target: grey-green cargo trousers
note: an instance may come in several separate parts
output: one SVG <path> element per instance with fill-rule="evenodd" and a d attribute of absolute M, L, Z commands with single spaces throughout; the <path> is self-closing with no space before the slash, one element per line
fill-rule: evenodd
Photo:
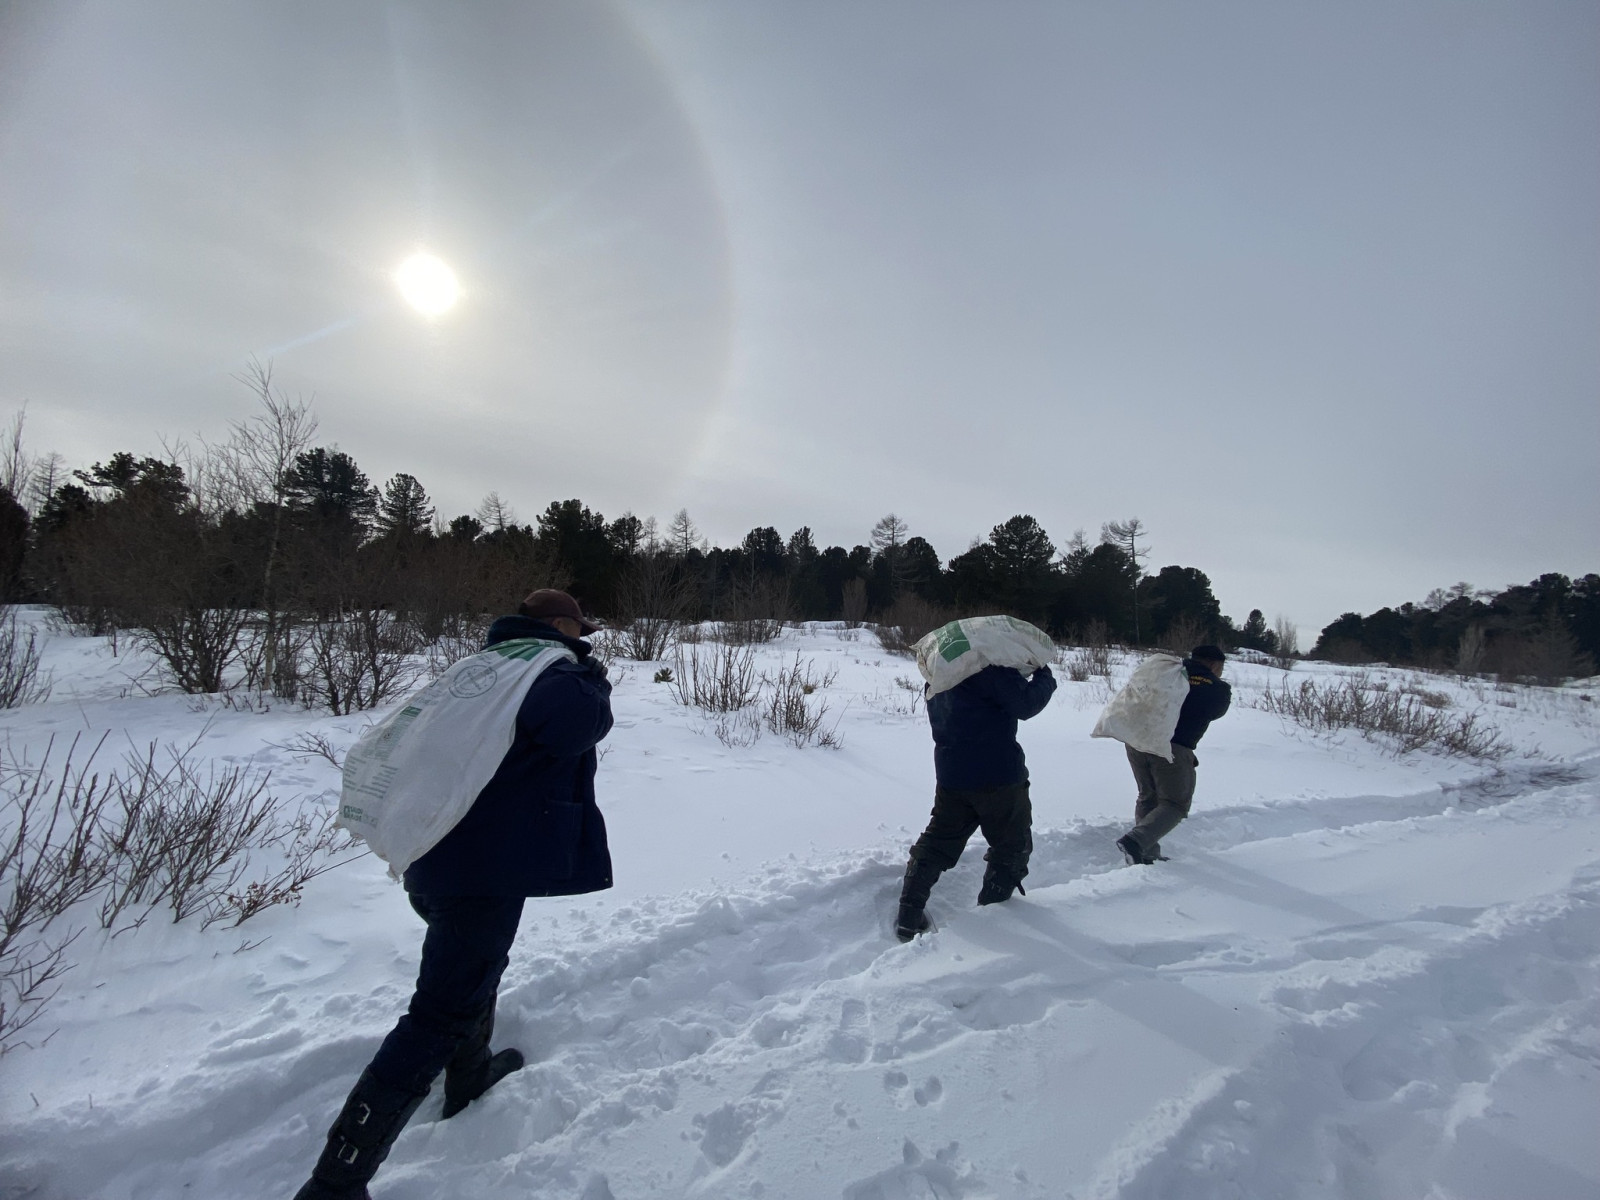
<path fill-rule="evenodd" d="M 1160 756 L 1136 750 L 1130 746 L 1126 751 L 1138 788 L 1135 815 L 1136 826 L 1129 834 L 1151 858 L 1159 856 L 1161 839 L 1175 828 L 1189 813 L 1196 784 L 1197 759 L 1194 750 L 1172 742 L 1173 759 L 1170 763 Z"/>

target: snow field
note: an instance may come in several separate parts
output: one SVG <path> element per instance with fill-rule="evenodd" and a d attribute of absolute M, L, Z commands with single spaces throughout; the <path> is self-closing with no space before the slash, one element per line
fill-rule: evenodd
<path fill-rule="evenodd" d="M 930 908 L 937 932 L 903 947 L 887 931 L 907 847 L 925 818 L 933 786 L 926 723 L 894 681 L 915 667 L 829 628 L 809 628 L 761 652 L 773 669 L 796 650 L 840 671 L 826 698 L 840 716 L 841 750 L 797 750 L 774 737 L 729 750 L 639 664 L 615 672 L 618 722 L 599 773 L 619 887 L 594 897 L 530 902 L 502 989 L 497 1043 L 521 1045 L 531 1064 L 452 1122 L 438 1122 L 439 1096 L 426 1101 L 373 1186 L 378 1200 L 447 1196 L 908 1198 L 1277 1197 L 1575 1198 L 1600 1192 L 1600 1019 L 1600 757 L 1591 702 L 1521 688 L 1515 710 L 1436 679 L 1461 704 L 1494 705 L 1501 729 L 1542 754 L 1487 767 L 1424 756 L 1398 760 L 1355 734 L 1313 738 L 1241 703 L 1280 671 L 1230 665 L 1237 706 L 1203 741 L 1195 815 L 1168 839 L 1169 864 L 1127 869 L 1112 846 L 1133 803 L 1121 746 L 1087 739 L 1105 684 L 1069 684 L 1023 734 L 1034 779 L 1036 849 L 1026 898 L 977 910 L 981 844 L 938 884 Z M 370 857 L 313 881 L 300 909 L 273 909 L 233 932 L 152 923 L 118 938 L 86 934 L 79 967 L 44 1020 L 55 1036 L 0 1060 L 0 1198 L 288 1197 L 303 1179 L 339 1102 L 408 997 L 421 930 L 399 891 Z M 57 638 L 46 648 L 58 685 L 50 703 L 0 715 L 14 747 L 74 727 L 201 743 L 217 759 L 272 765 L 275 784 L 325 804 L 337 772 L 273 747 L 309 727 L 345 746 L 370 716 L 336 719 L 287 708 L 245 713 L 184 697 L 121 695 L 127 670 L 89 640 Z"/>

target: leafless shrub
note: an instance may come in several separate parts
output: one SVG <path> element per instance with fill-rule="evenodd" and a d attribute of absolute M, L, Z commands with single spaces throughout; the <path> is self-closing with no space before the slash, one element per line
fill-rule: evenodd
<path fill-rule="evenodd" d="M 1486 634 L 1483 625 L 1475 623 L 1463 630 L 1457 646 L 1454 662 L 1455 671 L 1463 677 L 1474 675 L 1483 669 L 1487 644 Z"/>
<path fill-rule="evenodd" d="M 349 832 L 334 825 L 335 813 L 328 811 L 315 816 L 302 812 L 277 834 L 276 843 L 285 847 L 286 862 L 276 873 L 265 878 L 250 880 L 238 891 L 229 890 L 208 912 L 204 925 L 229 920 L 230 927 L 236 927 L 258 913 L 278 904 L 298 905 L 304 885 L 313 878 L 364 855 L 357 841 Z"/>
<path fill-rule="evenodd" d="M 301 668 L 306 659 L 313 628 L 301 613 L 286 610 L 276 613 L 274 626 L 269 630 L 263 628 L 261 636 L 252 640 L 242 659 L 246 687 L 257 690 L 268 689 L 273 696 L 289 701 L 298 700 L 302 691 Z"/>
<path fill-rule="evenodd" d="M 1086 647 L 1105 648 L 1111 645 L 1110 631 L 1105 621 L 1095 618 L 1084 622 L 1075 632 L 1074 642 L 1079 645 Z"/>
<path fill-rule="evenodd" d="M 894 681 L 894 690 L 886 692 L 880 688 L 869 697 L 863 697 L 867 704 L 888 714 L 896 716 L 915 717 L 924 705 L 925 701 L 924 685 L 920 679 L 897 676 Z"/>
<path fill-rule="evenodd" d="M 1111 646 L 1103 644 L 1088 644 L 1072 648 L 1062 647 L 1058 654 L 1058 660 L 1072 682 L 1086 682 L 1095 676 L 1109 678 L 1112 673 Z"/>
<path fill-rule="evenodd" d="M 856 629 L 862 624 L 867 613 L 866 580 L 858 578 L 845 581 L 842 588 L 842 606 L 841 615 L 846 629 Z"/>
<path fill-rule="evenodd" d="M 214 908 L 238 884 L 248 864 L 248 849 L 275 841 L 280 800 L 267 791 L 270 773 L 243 766 L 201 769 L 192 756 L 194 747 L 161 749 L 153 743 L 142 752 L 126 756 L 122 771 L 108 776 L 117 820 L 102 830 L 111 856 L 109 873 L 101 889 L 100 920 L 103 928 L 111 929 L 126 911 L 166 904 L 172 908 L 175 922 Z"/>
<path fill-rule="evenodd" d="M 1186 656 L 1193 647 L 1207 640 L 1210 631 L 1206 625 L 1192 616 L 1183 615 L 1169 624 L 1157 643 L 1158 648 Z"/>
<path fill-rule="evenodd" d="M 786 582 L 759 579 L 754 584 L 739 585 L 726 608 L 728 616 L 717 625 L 716 636 L 723 642 L 734 645 L 764 644 L 773 641 L 782 633 L 784 623 L 791 611 Z"/>
<path fill-rule="evenodd" d="M 1415 697 L 1423 704 L 1430 708 L 1443 709 L 1451 707 L 1453 702 L 1450 696 L 1445 692 L 1429 689 L 1415 679 L 1406 683 L 1401 689 L 1407 694 Z"/>
<path fill-rule="evenodd" d="M 101 745 L 94 744 L 82 769 L 71 771 L 71 759 L 80 742 L 75 738 L 67 754 L 68 767 L 57 782 L 45 772 L 55 745 L 51 740 L 42 766 L 35 769 L 14 760 L 8 750 L 0 753 L 0 815 L 8 832 L 0 846 L 0 1055 L 15 1047 L 22 1032 L 36 1020 L 57 990 L 57 979 L 72 966 L 65 954 L 81 930 L 72 928 L 52 937 L 47 933 L 50 924 L 103 883 L 109 868 L 109 857 L 97 833 L 112 790 L 87 771 Z"/>
<path fill-rule="evenodd" d="M 761 736 L 762 724 L 758 715 L 748 711 L 735 711 L 716 714 L 710 725 L 711 731 L 724 746 L 733 749 L 745 748 L 755 743 Z"/>
<path fill-rule="evenodd" d="M 284 750 L 302 761 L 312 758 L 322 758 L 328 762 L 336 769 L 343 770 L 343 757 L 325 734 L 303 731 L 283 743 L 267 743 L 272 747 Z"/>
<path fill-rule="evenodd" d="M 678 559 L 663 551 L 642 553 L 624 573 L 617 587 L 615 624 L 619 654 L 638 661 L 660 661 L 669 652 L 691 611 L 694 591 Z"/>
<path fill-rule="evenodd" d="M 680 642 L 675 652 L 672 685 L 680 703 L 710 712 L 724 713 L 737 711 L 755 702 L 760 692 L 760 681 L 755 664 L 755 651 L 752 645 L 723 643 L 685 644 Z"/>
<path fill-rule="evenodd" d="M 59 988 L 58 979 L 75 965 L 67 960 L 67 952 L 82 930 L 74 930 L 50 942 L 40 938 L 30 938 L 0 952 L 0 1057 L 21 1043 L 21 1034 L 38 1019 Z"/>
<path fill-rule="evenodd" d="M 1291 671 L 1299 657 L 1298 632 L 1295 625 L 1280 614 L 1275 620 L 1273 646 L 1270 657 L 1273 665 L 1285 671 Z"/>
<path fill-rule="evenodd" d="M 882 615 L 882 620 L 875 628 L 876 637 L 887 652 L 910 657 L 916 643 L 928 633 L 941 627 L 952 619 L 952 615 L 911 592 L 905 592 Z"/>
<path fill-rule="evenodd" d="M 15 609 L 0 606 L 0 709 L 18 707 L 48 700 L 53 683 L 48 673 L 41 674 L 39 649 L 35 630 L 20 628 Z"/>
<path fill-rule="evenodd" d="M 83 927 L 61 927 L 77 904 L 96 902 L 101 928 L 138 928 L 154 906 L 170 907 L 175 922 L 198 915 L 203 927 L 226 920 L 236 925 L 273 904 L 296 902 L 304 882 L 348 859 L 334 858 L 353 847 L 327 816 L 283 818 L 281 801 L 266 789 L 270 773 L 247 766 L 201 766 L 194 753 L 197 744 L 128 754 L 118 767 L 97 769 L 105 737 L 89 746 L 76 737 L 58 763 L 53 740 L 37 767 L 14 757 L 7 747 L 0 751 L 0 882 L 0 1053 L 15 1045 L 18 1034 L 37 1018 L 54 993 L 54 981 L 72 965 L 66 952 Z M 253 852 L 281 852 L 286 862 L 270 875 L 249 877 Z"/>
<path fill-rule="evenodd" d="M 299 700 L 311 706 L 325 707 L 337 715 L 374 708 L 403 694 L 417 679 L 421 670 L 413 657 L 420 648 L 415 631 L 380 608 L 356 610 L 341 616 L 318 620 L 312 624 L 301 666 Z"/>
<path fill-rule="evenodd" d="M 829 670 L 819 676 L 814 673 L 814 660 L 802 660 L 797 651 L 793 662 L 773 675 L 762 677 L 767 694 L 764 718 L 767 729 L 786 738 L 799 749 L 813 744 L 837 749 L 840 744 L 836 721 L 833 727 L 824 727 L 828 709 L 825 702 L 815 697 L 817 692 L 830 686 L 837 678 L 837 670 Z"/>
<path fill-rule="evenodd" d="M 1283 716 L 1316 733 L 1353 727 L 1369 738 L 1386 737 L 1400 754 L 1423 750 L 1485 760 L 1499 760 L 1512 750 L 1499 731 L 1482 724 L 1475 713 L 1448 714 L 1411 690 L 1391 689 L 1362 672 L 1325 685 L 1308 679 L 1292 689 L 1286 679 L 1276 691 L 1268 687 L 1254 703 L 1256 708 Z"/>
<path fill-rule="evenodd" d="M 483 649 L 491 619 L 485 614 L 458 614 L 447 615 L 442 623 L 442 632 L 427 645 L 428 673 L 436 678 L 455 663 Z"/>
<path fill-rule="evenodd" d="M 247 610 L 174 604 L 153 606 L 142 612 L 134 629 L 135 639 L 159 658 L 170 683 L 187 693 L 213 693 L 222 690 L 227 670 L 252 651 Z"/>
<path fill-rule="evenodd" d="M 55 622 L 58 629 L 73 636 L 88 637 L 107 637 L 113 639 L 113 653 L 116 653 L 116 638 L 123 628 L 119 611 L 108 604 L 93 602 L 76 602 L 56 605 L 54 609 Z"/>

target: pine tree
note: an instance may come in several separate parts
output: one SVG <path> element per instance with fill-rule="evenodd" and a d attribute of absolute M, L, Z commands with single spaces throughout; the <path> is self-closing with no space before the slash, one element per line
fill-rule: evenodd
<path fill-rule="evenodd" d="M 379 536 L 399 540 L 408 540 L 427 536 L 431 531 L 435 510 L 420 482 L 414 477 L 405 473 L 398 473 L 387 482 L 378 506 L 376 525 Z"/>
<path fill-rule="evenodd" d="M 350 456 L 341 451 L 318 447 L 298 454 L 286 476 L 284 492 L 290 508 L 328 522 L 347 522 L 364 532 L 371 526 L 377 507 L 378 497 L 368 478 Z"/>

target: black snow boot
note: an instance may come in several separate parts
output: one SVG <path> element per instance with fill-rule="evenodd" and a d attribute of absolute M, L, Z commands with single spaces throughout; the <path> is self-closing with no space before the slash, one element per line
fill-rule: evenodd
<path fill-rule="evenodd" d="M 1159 859 L 1148 854 L 1135 836 L 1130 833 L 1117 840 L 1116 845 L 1118 849 L 1122 851 L 1128 865 L 1149 865 Z"/>
<path fill-rule="evenodd" d="M 998 864 L 991 862 L 986 869 L 977 902 L 980 906 L 1006 902 L 1016 891 L 1026 896 L 1026 891 L 1022 886 L 1021 877 L 1026 874 L 1026 867 L 1019 874 L 1012 865 Z"/>
<path fill-rule="evenodd" d="M 912 858 L 907 867 L 894 931 L 901 942 L 907 942 L 929 929 L 931 924 L 925 912 L 925 907 L 934 884 L 942 873 L 942 869 L 924 860 Z"/>
<path fill-rule="evenodd" d="M 525 1066 L 524 1056 L 518 1049 L 510 1048 L 491 1055 L 489 1048 L 494 1026 L 495 1001 L 492 997 L 469 1042 L 461 1046 L 446 1067 L 442 1118 L 447 1119 L 459 1113 L 506 1076 Z"/>
<path fill-rule="evenodd" d="M 902 942 L 910 942 L 918 935 L 928 931 L 932 925 L 923 907 L 901 904 L 898 911 L 895 929 L 896 936 Z"/>
<path fill-rule="evenodd" d="M 425 1095 L 398 1090 L 378 1081 L 369 1070 L 362 1073 L 330 1130 L 324 1151 L 313 1168 L 311 1179 L 296 1193 L 295 1200 L 368 1200 L 367 1185 Z"/>

